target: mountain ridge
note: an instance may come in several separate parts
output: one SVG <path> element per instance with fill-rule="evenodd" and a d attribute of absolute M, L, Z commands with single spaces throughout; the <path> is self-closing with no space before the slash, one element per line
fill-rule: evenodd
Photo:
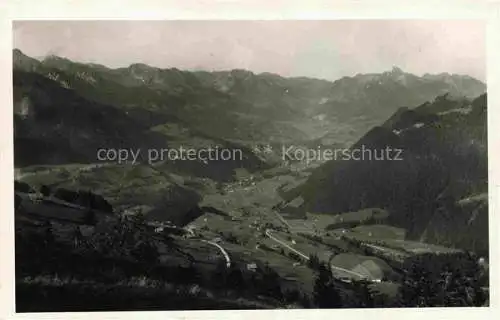
<path fill-rule="evenodd" d="M 476 205 L 463 206 L 460 201 L 488 191 L 487 121 L 486 93 L 473 100 L 457 99 L 444 95 L 413 109 L 400 109 L 382 125 L 374 128 L 353 145 L 351 150 L 363 146 L 371 150 L 383 149 L 387 147 L 402 150 L 402 161 L 372 161 L 368 158 L 357 161 L 329 161 L 313 171 L 307 181 L 289 194 L 289 201 L 299 196 L 305 200 L 301 211 L 334 214 L 372 207 L 387 209 L 391 214 L 389 220 L 391 224 L 405 228 L 411 239 L 424 239 L 447 245 L 459 244 L 462 248 L 478 251 L 486 255 L 488 251 L 487 242 L 487 202 L 481 201 Z M 459 240 L 450 228 L 446 228 L 447 221 L 462 231 Z"/>
<path fill-rule="evenodd" d="M 286 76 L 271 72 L 257 72 L 247 69 L 236 68 L 230 69 L 219 69 L 215 70 L 205 69 L 185 69 L 181 71 L 187 72 L 196 73 L 200 72 L 205 73 L 220 73 L 243 72 L 249 73 L 255 76 L 267 76 L 276 77 L 293 80 L 308 80 L 321 81 L 331 83 L 347 78 L 354 78 L 365 75 L 367 76 L 397 74 L 412 74 L 405 71 L 399 66 L 394 66 L 389 70 L 378 72 L 358 73 L 351 75 L 346 75 L 336 79 L 328 79 L 311 76 L 300 75 L 294 76 Z M 127 65 L 114 67 L 107 66 L 103 64 L 97 63 L 71 60 L 70 58 L 65 57 L 54 54 L 48 54 L 39 58 L 34 58 L 27 55 L 20 49 L 14 47 L 13 52 L 14 57 L 19 56 L 23 56 L 41 63 L 47 60 L 70 62 L 76 64 L 93 66 L 94 67 L 104 68 L 109 70 L 128 69 L 134 66 L 140 66 L 158 70 L 174 70 L 180 71 L 182 70 L 176 67 L 161 67 L 142 62 L 133 62 Z M 475 80 L 480 82 L 483 84 L 487 84 L 483 81 L 464 73 L 451 73 L 447 72 L 431 73 L 426 72 L 420 76 L 413 74 L 417 77 L 424 78 L 463 77 Z"/>

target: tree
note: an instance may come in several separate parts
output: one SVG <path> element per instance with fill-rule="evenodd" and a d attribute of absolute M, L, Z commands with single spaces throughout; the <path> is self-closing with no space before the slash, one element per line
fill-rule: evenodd
<path fill-rule="evenodd" d="M 46 221 L 45 223 L 44 242 L 47 247 L 53 245 L 55 240 L 53 232 L 52 225 L 50 222 Z"/>
<path fill-rule="evenodd" d="M 159 254 L 154 241 L 149 233 L 145 232 L 140 223 L 132 219 L 124 219 L 121 221 L 117 221 L 106 224 L 106 229 L 95 233 L 92 237 L 91 248 L 98 256 L 123 260 L 132 260 L 149 265 L 155 264 L 159 258 Z"/>
<path fill-rule="evenodd" d="M 174 275 L 173 280 L 176 283 L 188 284 L 199 283 L 201 280 L 201 276 L 200 274 L 193 265 L 186 266 L 188 267 L 179 266 L 172 271 L 174 271 Z"/>
<path fill-rule="evenodd" d="M 227 241 L 234 244 L 238 244 L 239 242 L 237 237 L 231 232 L 224 238 L 226 238 L 226 242 Z"/>
<path fill-rule="evenodd" d="M 22 201 L 21 197 L 17 194 L 15 194 L 15 209 L 18 210 L 20 208 Z"/>
<path fill-rule="evenodd" d="M 151 242 L 146 240 L 142 240 L 131 250 L 131 254 L 137 261 L 146 265 L 152 265 L 156 264 L 159 260 L 159 253 L 156 246 Z"/>
<path fill-rule="evenodd" d="M 113 213 L 113 208 L 111 204 L 105 199 L 100 195 L 93 194 L 92 200 L 94 205 L 96 209 L 109 213 Z"/>
<path fill-rule="evenodd" d="M 280 278 L 276 271 L 271 268 L 267 262 L 262 269 L 262 283 L 259 287 L 261 288 L 263 293 L 268 295 L 272 297 L 279 298 L 282 296 L 281 284 L 280 283 Z"/>
<path fill-rule="evenodd" d="M 50 197 L 51 193 L 51 191 L 50 187 L 46 185 L 42 185 L 40 189 L 40 193 L 41 193 L 43 197 Z"/>
<path fill-rule="evenodd" d="M 130 217 L 129 220 L 129 227 L 135 230 L 137 230 L 144 229 L 144 228 L 146 225 L 146 216 L 142 211 L 141 209 L 137 209 L 136 214 Z"/>
<path fill-rule="evenodd" d="M 342 306 L 341 297 L 334 283 L 331 271 L 325 265 L 321 265 L 318 269 L 318 274 L 315 281 L 313 297 L 315 303 L 318 308 L 337 308 Z"/>
<path fill-rule="evenodd" d="M 435 285 L 436 280 L 435 275 L 431 270 L 433 267 L 427 259 L 429 259 L 429 255 L 422 255 L 405 261 L 403 282 L 400 291 L 401 302 L 404 306 L 413 307 L 424 307 L 431 306 L 436 303 L 431 301 L 436 299 L 438 295 Z"/>
<path fill-rule="evenodd" d="M 318 256 L 314 254 L 312 254 L 309 256 L 308 265 L 309 267 L 313 269 L 318 270 L 321 264 L 320 263 Z"/>
<path fill-rule="evenodd" d="M 465 253 L 453 253 L 449 254 L 424 254 L 409 258 L 405 262 L 403 266 L 405 273 L 402 285 L 399 293 L 401 305 L 411 307 L 477 306 L 483 305 L 487 298 L 481 288 L 480 275 L 480 267 L 475 256 Z"/>
<path fill-rule="evenodd" d="M 77 248 L 78 248 L 80 244 L 84 239 L 79 226 L 75 226 L 73 232 L 74 247 Z"/>
<path fill-rule="evenodd" d="M 96 216 L 95 212 L 91 209 L 88 209 L 85 213 L 84 220 L 84 224 L 91 225 L 95 225 L 97 222 Z"/>
<path fill-rule="evenodd" d="M 395 299 L 391 299 L 388 295 L 379 291 L 373 290 L 374 291 L 370 291 L 373 307 L 379 308 L 396 307 L 397 305 Z"/>
<path fill-rule="evenodd" d="M 219 260 L 216 265 L 216 267 L 212 276 L 211 279 L 212 284 L 215 288 L 220 289 L 225 288 L 227 284 L 228 271 L 226 265 L 225 261 L 221 260 Z"/>
<path fill-rule="evenodd" d="M 228 287 L 236 289 L 245 289 L 245 285 L 242 273 L 239 267 L 232 265 L 228 272 L 227 279 L 227 283 Z"/>
<path fill-rule="evenodd" d="M 366 280 L 360 280 L 362 281 L 357 281 L 353 282 L 353 297 L 352 297 L 354 304 L 355 307 L 362 308 L 367 308 L 374 307 L 375 305 L 371 292 L 369 288 L 368 283 Z"/>
<path fill-rule="evenodd" d="M 283 297 L 286 302 L 291 303 L 300 301 L 301 297 L 300 292 L 297 290 L 287 290 L 283 293 Z"/>
<path fill-rule="evenodd" d="M 302 260 L 301 255 L 300 257 L 297 253 L 293 252 L 289 252 L 288 256 L 292 259 L 296 261 L 301 262 Z"/>
<path fill-rule="evenodd" d="M 20 192 L 26 193 L 30 193 L 34 191 L 33 190 L 31 186 L 25 182 L 20 182 L 22 181 L 15 180 L 14 183 L 14 190 Z"/>

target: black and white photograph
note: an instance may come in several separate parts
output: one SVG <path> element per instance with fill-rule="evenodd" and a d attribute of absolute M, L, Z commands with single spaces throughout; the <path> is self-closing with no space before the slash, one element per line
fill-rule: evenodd
<path fill-rule="evenodd" d="M 13 184 L 15 263 L 15 309 L 16 313 L 130 311 L 490 307 L 490 262 L 489 227 L 486 22 L 479 19 L 199 20 L 117 20 L 23 19 L 12 21 L 13 165 Z"/>

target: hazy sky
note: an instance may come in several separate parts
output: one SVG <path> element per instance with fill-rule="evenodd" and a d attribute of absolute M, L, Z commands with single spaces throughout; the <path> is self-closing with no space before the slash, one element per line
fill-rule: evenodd
<path fill-rule="evenodd" d="M 162 68 L 176 67 L 180 69 L 226 70 L 237 68 L 247 69 L 256 72 L 271 72 L 286 76 L 306 76 L 333 80 L 358 73 L 379 72 L 388 70 L 395 66 L 416 74 L 445 72 L 467 74 L 485 81 L 485 25 L 482 21 L 419 20 L 344 20 L 340 21 L 20 21 L 14 22 L 14 47 L 22 50 L 25 54 L 36 57 L 54 54 L 78 61 L 99 63 L 112 67 L 120 67 L 139 62 Z"/>

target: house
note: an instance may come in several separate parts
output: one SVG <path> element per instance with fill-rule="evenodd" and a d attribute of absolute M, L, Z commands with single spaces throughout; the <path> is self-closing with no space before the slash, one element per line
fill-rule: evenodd
<path fill-rule="evenodd" d="M 300 216 L 304 214 L 303 209 L 302 207 L 304 203 L 304 199 L 301 197 L 297 197 L 285 205 L 281 207 L 280 213 L 287 214 L 293 216 Z"/>
<path fill-rule="evenodd" d="M 246 266 L 248 271 L 255 272 L 257 271 L 257 264 L 255 263 L 248 263 Z"/>
<path fill-rule="evenodd" d="M 213 242 L 217 243 L 221 243 L 222 241 L 223 240 L 219 237 L 217 237 L 213 239 Z"/>

